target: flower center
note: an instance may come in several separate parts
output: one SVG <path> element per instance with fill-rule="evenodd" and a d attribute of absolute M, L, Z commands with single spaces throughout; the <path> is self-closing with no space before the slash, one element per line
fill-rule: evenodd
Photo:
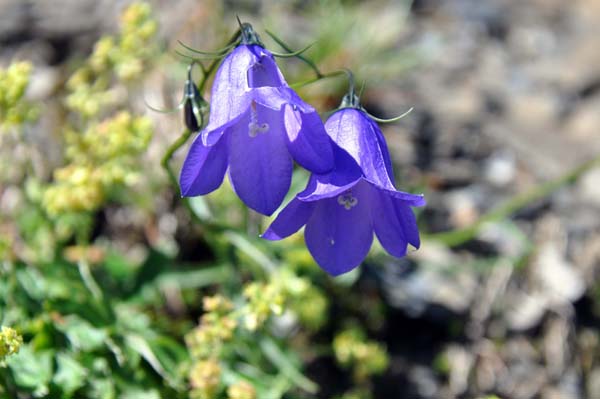
<path fill-rule="evenodd" d="M 357 198 L 353 196 L 351 191 L 347 191 L 337 197 L 337 202 L 347 210 L 351 210 L 350 209 L 358 204 L 358 200 Z"/>
<path fill-rule="evenodd" d="M 249 130 L 248 135 L 253 138 L 255 137 L 260 133 L 266 133 L 269 129 L 269 124 L 265 123 L 259 124 L 258 119 L 258 114 L 256 108 L 256 104 L 253 100 L 251 104 L 250 118 L 250 122 L 248 126 Z"/>

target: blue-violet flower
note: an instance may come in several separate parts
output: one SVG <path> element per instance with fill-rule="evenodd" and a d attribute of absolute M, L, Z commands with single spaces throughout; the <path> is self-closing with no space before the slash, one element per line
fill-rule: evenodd
<path fill-rule="evenodd" d="M 261 237 L 270 240 L 280 240 L 294 233 L 306 224 L 304 234 L 307 247 L 318 264 L 331 275 L 338 275 L 350 271 L 363 261 L 371 246 L 374 232 L 385 250 L 393 256 L 400 257 L 406 255 L 408 243 L 417 249 L 421 244 L 415 218 L 411 208 L 425 205 L 424 197 L 399 191 L 394 188 L 392 167 L 386 142 L 378 125 L 358 105 L 337 110 L 325 123 L 327 133 L 334 143 L 333 147 L 335 164 L 332 172 L 312 175 L 305 190 L 297 195 L 281 212 Z"/>
<path fill-rule="evenodd" d="M 294 159 L 298 164 L 314 173 L 324 173 L 333 169 L 333 154 L 330 142 L 318 113 L 306 103 L 289 87 L 276 64 L 272 54 L 261 45 L 259 39 L 248 24 L 242 24 L 242 42 L 224 59 L 217 72 L 213 84 L 208 125 L 194 141 L 184 162 L 180 176 L 181 192 L 183 196 L 195 196 L 209 193 L 220 186 L 227 168 L 232 186 L 239 197 L 247 206 L 265 215 L 270 215 L 279 207 L 289 189 Z"/>

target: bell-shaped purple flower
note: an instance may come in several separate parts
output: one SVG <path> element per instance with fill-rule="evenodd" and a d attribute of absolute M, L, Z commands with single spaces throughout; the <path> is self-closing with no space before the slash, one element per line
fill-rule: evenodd
<path fill-rule="evenodd" d="M 296 196 L 280 213 L 262 237 L 271 240 L 277 240 L 287 237 L 306 225 L 304 234 L 307 247 L 318 264 L 331 275 L 338 275 L 350 271 L 363 261 L 371 246 L 374 232 L 386 252 L 399 258 L 407 254 L 408 243 L 417 249 L 420 245 L 419 233 L 411 206 L 424 206 L 425 201 L 422 195 L 415 195 L 395 190 L 393 183 L 393 175 L 389 153 L 383 136 L 377 124 L 362 109 L 350 107 L 338 110 L 326 121 L 325 128 L 335 144 L 333 148 L 335 164 L 332 172 L 312 175 L 305 190 Z"/>
<path fill-rule="evenodd" d="M 181 192 L 183 196 L 195 196 L 209 193 L 220 186 L 227 170 L 234 190 L 246 205 L 260 213 L 270 215 L 279 207 L 289 189 L 293 165 L 292 159 L 305 168 L 315 173 L 324 173 L 333 169 L 333 152 L 322 122 L 317 112 L 305 102 L 289 87 L 276 64 L 273 55 L 260 44 L 252 31 L 248 34 L 249 25 L 244 24 L 242 44 L 238 45 L 224 60 L 217 71 L 212 88 L 211 104 L 208 125 L 194 141 L 184 162 L 180 176 Z"/>

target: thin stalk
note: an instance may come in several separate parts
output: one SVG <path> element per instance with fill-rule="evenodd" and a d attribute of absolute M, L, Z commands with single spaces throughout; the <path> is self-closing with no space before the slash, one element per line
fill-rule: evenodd
<path fill-rule="evenodd" d="M 304 62 L 311 67 L 317 76 L 317 78 L 321 78 L 324 76 L 319 69 L 313 61 L 307 58 L 300 54 L 296 55 L 296 57 Z M 290 47 L 273 33 L 266 29 L 266 33 L 279 45 L 285 50 L 290 53 L 294 52 Z"/>
<path fill-rule="evenodd" d="M 556 179 L 537 185 L 530 189 L 522 193 L 517 195 L 484 214 L 475 222 L 471 226 L 446 232 L 442 232 L 425 235 L 423 238 L 438 241 L 450 247 L 458 246 L 475 238 L 481 229 L 486 223 L 493 222 L 505 219 L 534 202 L 550 195 L 564 186 L 574 183 L 585 173 L 595 167 L 600 165 L 600 156 L 582 163 Z"/>
<path fill-rule="evenodd" d="M 290 87 L 297 89 L 313 83 L 315 83 L 323 79 L 333 77 L 339 76 L 344 74 L 348 74 L 346 70 L 338 70 L 340 71 L 329 72 L 331 73 L 321 74 L 321 75 L 314 78 L 303 81 L 290 84 Z"/>

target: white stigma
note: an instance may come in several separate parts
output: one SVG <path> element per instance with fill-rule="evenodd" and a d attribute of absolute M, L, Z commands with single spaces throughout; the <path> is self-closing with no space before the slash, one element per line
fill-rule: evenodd
<path fill-rule="evenodd" d="M 256 137 L 260 133 L 266 133 L 269 129 L 268 123 L 264 123 L 260 124 L 258 122 L 258 115 L 256 109 L 256 104 L 253 100 L 251 104 L 250 122 L 248 126 L 249 130 L 248 135 L 253 138 Z"/>
<path fill-rule="evenodd" d="M 343 194 L 339 195 L 337 198 L 337 202 L 347 210 L 351 210 L 350 209 L 358 204 L 358 199 L 352 195 L 351 191 L 348 191 Z"/>

